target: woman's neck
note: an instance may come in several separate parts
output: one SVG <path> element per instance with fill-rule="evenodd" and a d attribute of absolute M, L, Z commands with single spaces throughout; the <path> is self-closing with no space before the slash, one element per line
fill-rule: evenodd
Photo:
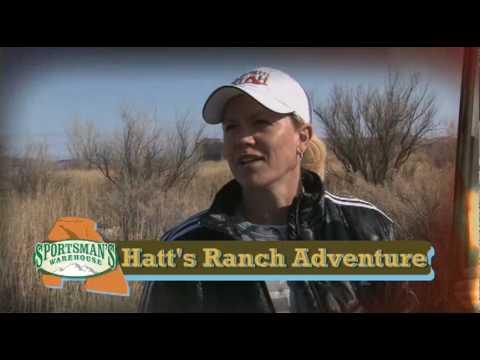
<path fill-rule="evenodd" d="M 301 189 L 300 182 L 300 178 L 298 178 L 296 183 L 297 185 L 292 186 L 292 184 L 278 184 L 269 188 L 249 188 L 243 190 L 243 208 L 244 214 L 248 221 L 257 224 L 279 225 L 287 223 L 288 215 L 288 210 L 294 199 Z"/>

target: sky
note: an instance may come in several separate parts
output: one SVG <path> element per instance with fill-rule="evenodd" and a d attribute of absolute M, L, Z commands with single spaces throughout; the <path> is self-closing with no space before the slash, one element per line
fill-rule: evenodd
<path fill-rule="evenodd" d="M 308 92 L 313 94 L 313 105 L 327 99 L 330 90 L 336 84 L 344 86 L 370 85 L 378 86 L 384 83 L 389 70 L 398 71 L 405 76 L 418 71 L 423 80 L 428 82 L 432 91 L 437 97 L 437 120 L 445 128 L 449 121 L 458 121 L 463 48 L 271 48 L 3 48 L 0 53 L 0 115 L 3 120 L 1 134 L 9 140 L 13 151 L 20 151 L 28 143 L 45 142 L 49 145 L 50 153 L 56 159 L 68 158 L 65 131 L 75 119 L 94 121 L 98 129 L 108 134 L 121 126 L 120 111 L 123 105 L 147 113 L 155 112 L 162 128 L 171 130 L 176 118 L 187 115 L 195 129 L 203 124 L 201 113 L 204 102 L 216 87 L 229 83 L 243 73 L 260 66 L 277 68 L 286 72 L 299 81 Z M 206 136 L 221 137 L 221 126 L 209 124 L 206 128 Z"/>

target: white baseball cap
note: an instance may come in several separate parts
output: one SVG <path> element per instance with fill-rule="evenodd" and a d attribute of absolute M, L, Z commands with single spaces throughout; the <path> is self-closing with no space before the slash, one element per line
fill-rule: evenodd
<path fill-rule="evenodd" d="M 260 67 L 244 74 L 239 77 L 230 84 L 221 86 L 211 93 L 203 108 L 203 117 L 206 122 L 210 124 L 217 124 L 222 122 L 223 111 L 225 106 L 229 100 L 238 95 L 245 94 L 250 96 L 271 111 L 281 114 L 289 114 L 294 113 L 303 119 L 306 123 L 311 124 L 311 109 L 309 99 L 305 91 L 299 83 L 287 74 L 279 70 L 267 67 Z"/>

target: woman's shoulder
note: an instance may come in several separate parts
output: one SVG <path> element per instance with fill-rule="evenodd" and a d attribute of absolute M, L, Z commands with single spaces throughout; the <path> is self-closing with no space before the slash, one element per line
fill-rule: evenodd
<path fill-rule="evenodd" d="M 203 210 L 191 216 L 185 220 L 177 224 L 168 230 L 162 237 L 162 241 L 172 241 L 178 239 L 198 230 L 201 230 L 202 226 L 201 223 L 201 219 L 206 215 L 208 210 Z"/>
<path fill-rule="evenodd" d="M 324 195 L 325 199 L 353 213 L 365 213 L 365 212 L 378 215 L 392 224 L 394 222 L 384 211 L 380 209 L 372 203 L 365 200 L 354 197 L 350 197 L 340 196 L 327 191 L 326 190 Z"/>

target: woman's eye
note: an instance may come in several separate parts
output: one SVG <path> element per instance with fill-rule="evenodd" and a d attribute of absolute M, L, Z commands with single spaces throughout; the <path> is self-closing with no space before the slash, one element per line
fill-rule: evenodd
<path fill-rule="evenodd" d="M 225 125 L 224 131 L 226 131 L 226 132 L 231 130 L 235 128 L 236 126 L 237 125 L 230 124 L 226 126 Z"/>

